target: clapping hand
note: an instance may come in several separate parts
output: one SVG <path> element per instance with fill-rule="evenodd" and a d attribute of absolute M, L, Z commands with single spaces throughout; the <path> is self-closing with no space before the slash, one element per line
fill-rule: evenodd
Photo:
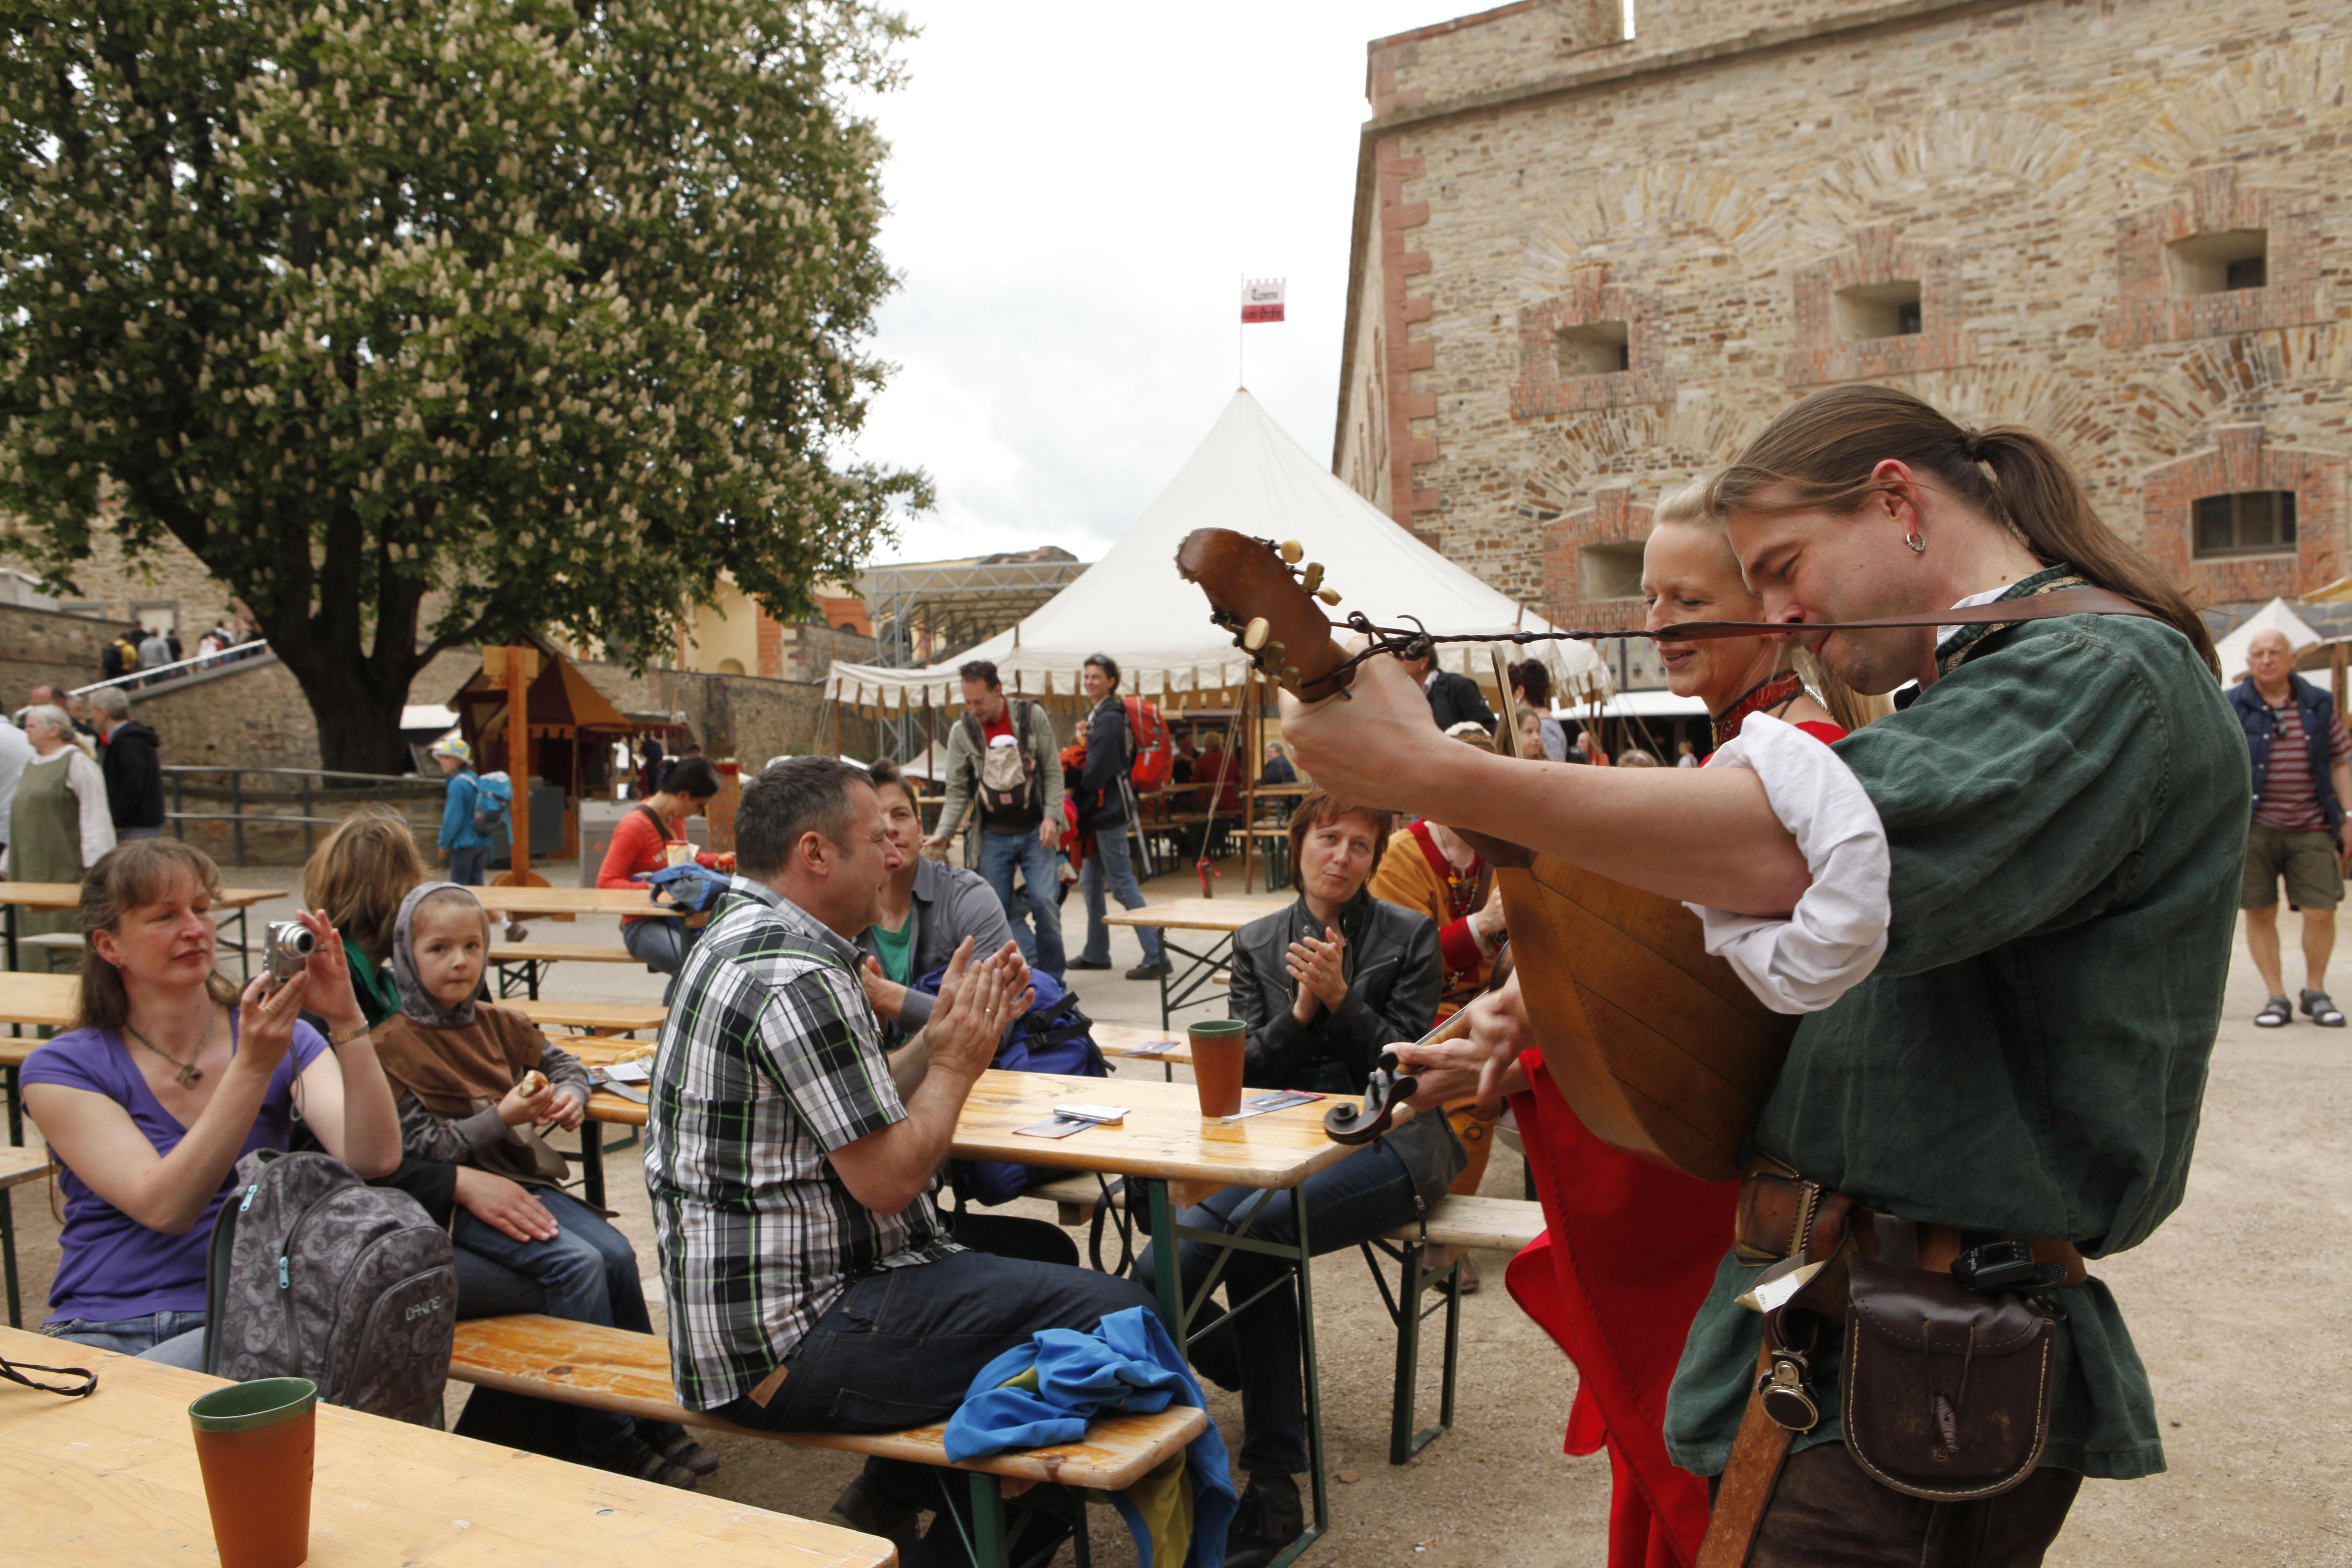
<path fill-rule="evenodd" d="M 1012 942 L 981 962 L 971 961 L 972 939 L 967 938 L 958 948 L 942 980 L 939 1000 L 922 1034 L 934 1066 L 960 1069 L 975 1078 L 993 1059 L 1004 1023 L 1030 1005 L 1034 994 L 1027 990 L 1028 969 Z"/>
<path fill-rule="evenodd" d="M 1334 1011 L 1345 1001 L 1348 989 L 1342 961 L 1347 940 L 1336 928 L 1327 926 L 1323 939 L 1306 935 L 1289 944 L 1285 962 L 1287 972 L 1299 989 L 1293 1009 L 1301 1023 L 1309 1022 L 1315 1015 L 1316 1004 Z"/>
<path fill-rule="evenodd" d="M 900 1017 L 907 988 L 887 977 L 878 958 L 868 955 L 857 973 L 869 1004 L 878 1016 L 895 1021 Z"/>

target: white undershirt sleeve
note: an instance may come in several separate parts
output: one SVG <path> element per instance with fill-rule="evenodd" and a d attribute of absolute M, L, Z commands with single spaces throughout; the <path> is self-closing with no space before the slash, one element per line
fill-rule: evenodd
<path fill-rule="evenodd" d="M 88 869 L 116 846 L 117 840 L 104 780 L 97 763 L 75 748 L 68 748 L 67 784 L 78 799 L 83 868 Z"/>
<path fill-rule="evenodd" d="M 1759 775 L 1775 815 L 1794 837 L 1808 864 L 1812 881 L 1788 917 L 1764 919 L 1690 904 L 1705 923 L 1706 950 L 1727 960 L 1756 995 L 1776 1012 L 1800 1014 L 1822 1010 L 1871 973 L 1885 951 L 1890 911 L 1888 891 L 1890 864 L 1885 835 L 1877 812 L 1856 775 L 1827 745 L 1790 724 L 1761 712 L 1749 715 L 1739 735 L 1716 752 L 1707 765 L 1747 767 Z"/>

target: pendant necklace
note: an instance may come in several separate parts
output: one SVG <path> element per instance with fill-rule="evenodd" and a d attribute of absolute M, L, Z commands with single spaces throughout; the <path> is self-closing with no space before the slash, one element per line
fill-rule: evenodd
<path fill-rule="evenodd" d="M 163 1050 L 126 1020 L 123 1027 L 142 1045 L 176 1068 L 175 1080 L 184 1089 L 192 1088 L 205 1075 L 195 1063 L 209 1042 L 217 1026 L 218 1009 L 209 1007 L 206 1031 L 189 1061 L 183 1062 Z"/>

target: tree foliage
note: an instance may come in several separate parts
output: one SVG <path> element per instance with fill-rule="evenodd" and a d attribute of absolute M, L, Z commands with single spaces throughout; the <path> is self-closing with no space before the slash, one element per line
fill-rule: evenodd
<path fill-rule="evenodd" d="M 924 478 L 845 460 L 884 367 L 861 349 L 891 279 L 877 250 L 879 140 L 847 95 L 894 85 L 900 19 L 859 0 L 1 0 L 0 493 L 23 552 L 67 585 L 103 502 L 130 555 L 175 537 L 248 604 L 314 706 L 330 766 L 384 767 L 397 761 L 396 713 L 414 671 L 444 646 L 557 626 L 627 649 L 660 649 L 724 571 L 777 615 L 797 616 L 814 579 L 852 571 L 906 505 L 929 504 Z"/>

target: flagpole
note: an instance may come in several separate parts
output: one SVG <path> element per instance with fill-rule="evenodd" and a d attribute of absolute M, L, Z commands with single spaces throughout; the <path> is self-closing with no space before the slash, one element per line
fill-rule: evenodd
<path fill-rule="evenodd" d="M 1236 312 L 1240 318 L 1237 321 L 1237 388 L 1245 388 L 1245 329 L 1247 324 L 1245 312 Z M 1246 289 L 1246 277 L 1237 279 L 1237 295 Z"/>

